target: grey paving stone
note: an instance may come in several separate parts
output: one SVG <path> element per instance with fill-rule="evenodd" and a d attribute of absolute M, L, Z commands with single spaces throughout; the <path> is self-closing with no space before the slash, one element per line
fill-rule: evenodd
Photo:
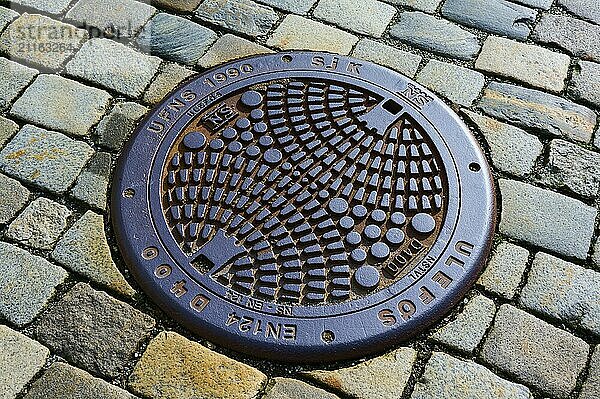
<path fill-rule="evenodd" d="M 20 5 L 33 8 L 37 10 L 51 14 L 60 14 L 64 12 L 72 2 L 74 0 L 11 0 L 12 3 Z"/>
<path fill-rule="evenodd" d="M 45 399 L 49 398 L 72 399 L 94 399 L 98 398 L 107 399 L 133 399 L 135 397 L 122 389 L 108 383 L 98 378 L 95 378 L 85 371 L 61 362 L 56 362 L 51 365 L 38 380 L 36 380 L 23 398 L 26 399 Z"/>
<path fill-rule="evenodd" d="M 468 107 L 472 105 L 475 100 L 479 95 L 485 83 L 484 75 L 478 72 L 459 66 L 435 60 L 430 60 L 417 76 L 417 81 L 432 90 L 445 97 L 454 103 Z"/>
<path fill-rule="evenodd" d="M 12 103 L 17 97 L 31 82 L 38 74 L 37 70 L 25 66 L 9 60 L 5 58 L 0 58 L 0 70 L 2 70 L 2 74 L 0 76 L 0 111 L 9 108 Z"/>
<path fill-rule="evenodd" d="M 493 319 L 496 309 L 493 301 L 482 295 L 478 295 L 470 299 L 456 318 L 444 326 L 431 336 L 434 340 L 444 344 L 456 350 L 467 353 L 472 353 L 482 340 Z"/>
<path fill-rule="evenodd" d="M 302 14 L 305 15 L 314 5 L 318 0 L 257 0 L 258 2 L 283 10 L 298 14 Z"/>
<path fill-rule="evenodd" d="M 403 392 L 410 376 L 412 367 L 416 360 L 417 352 L 410 348 L 400 348 L 390 353 L 361 363 L 356 366 L 329 371 L 321 370 L 303 372 L 302 374 L 308 378 L 342 393 L 348 396 L 363 399 L 398 399 L 398 393 Z"/>
<path fill-rule="evenodd" d="M 5 224 L 8 222 L 24 207 L 28 200 L 29 195 L 29 191 L 17 181 L 2 174 L 0 174 L 0 196 L 3 200 L 2 206 L 0 208 L 0 225 Z"/>
<path fill-rule="evenodd" d="M 588 197 L 596 197 L 600 188 L 600 153 L 587 150 L 575 144 L 562 140 L 555 139 L 551 142 L 547 165 L 540 173 L 539 177 L 545 184 L 559 188 L 566 188 L 575 193 Z"/>
<path fill-rule="evenodd" d="M 111 100 L 111 96 L 106 92 L 102 90 L 86 86 L 78 82 L 55 75 L 48 75 L 44 74 L 38 76 L 34 82 L 27 88 L 23 94 L 13 105 L 10 112 L 15 116 L 27 121 L 50 129 L 60 131 L 75 136 L 84 136 L 88 135 L 93 125 L 97 124 L 105 113 Z"/>
<path fill-rule="evenodd" d="M 112 259 L 104 228 L 104 220 L 102 216 L 89 210 L 64 234 L 52 253 L 52 258 L 70 270 L 81 274 L 95 282 L 126 296 L 132 296 L 135 292 L 119 271 Z"/>
<path fill-rule="evenodd" d="M 464 111 L 468 118 L 478 127 L 485 138 L 490 148 L 493 165 L 500 170 L 506 172 L 519 176 L 523 176 L 531 173 L 536 162 L 543 150 L 543 145 L 537 137 L 525 132 L 521 129 L 498 121 L 494 119 L 469 111 Z"/>
<path fill-rule="evenodd" d="M 140 53 L 126 46 L 108 39 L 93 39 L 88 41 L 67 65 L 66 70 L 68 74 L 95 83 L 133 98 L 139 98 L 157 72 L 161 62 L 160 58 Z"/>
<path fill-rule="evenodd" d="M 313 13 L 315 17 L 334 24 L 341 27 L 359 33 L 380 38 L 396 13 L 396 9 L 392 6 L 377 0 L 364 0 L 359 2 L 352 0 L 320 0 Z"/>
<path fill-rule="evenodd" d="M 95 374 L 114 379 L 123 371 L 126 365 L 133 357 L 140 343 L 148 338 L 155 324 L 153 319 L 125 303 L 116 300 L 105 293 L 93 290 L 88 284 L 78 283 L 62 299 L 51 307 L 40 319 L 36 325 L 35 331 L 38 339 L 53 351 L 70 362 Z"/>
<path fill-rule="evenodd" d="M 0 325 L 0 397 L 3 399 L 14 399 L 19 393 L 44 365 L 49 355 L 48 349 L 31 339 L 5 326 Z"/>
<path fill-rule="evenodd" d="M 144 116 L 149 109 L 133 102 L 123 102 L 116 104 L 113 108 L 100 122 L 97 127 L 96 132 L 97 141 L 100 146 L 116 151 L 120 150 L 126 140 L 132 132 L 138 120 Z"/>
<path fill-rule="evenodd" d="M 600 397 L 600 346 L 596 346 L 590 363 L 590 367 L 587 378 L 583 384 L 582 390 L 578 399 L 596 399 Z"/>
<path fill-rule="evenodd" d="M 0 115 L 0 148 L 4 146 L 9 140 L 11 138 L 18 132 L 19 128 L 18 124 L 17 124 L 11 120 L 4 117 Z"/>
<path fill-rule="evenodd" d="M 544 14 L 536 26 L 533 35 L 534 40 L 544 43 L 558 46 L 566 50 L 575 56 L 579 56 L 585 59 L 600 61 L 600 26 L 579 19 L 564 15 Z"/>
<path fill-rule="evenodd" d="M 25 125 L 20 131 L 4 148 L 0 153 L 0 169 L 7 174 L 56 193 L 63 193 L 70 187 L 93 153 L 93 149 L 85 143 L 71 139 L 60 133 L 49 131 L 30 125 Z"/>
<path fill-rule="evenodd" d="M 79 26 L 84 26 L 92 33 L 92 37 L 108 37 L 117 40 L 126 40 L 135 36 L 156 11 L 156 8 L 144 2 L 129 0 L 80 0 L 66 13 L 66 18 L 78 23 Z"/>
<path fill-rule="evenodd" d="M 524 5 L 542 9 L 546 10 L 550 9 L 551 6 L 554 0 L 515 0 L 516 3 L 519 3 Z"/>
<path fill-rule="evenodd" d="M 533 397 L 527 387 L 503 379 L 497 376 L 487 368 L 472 361 L 464 361 L 441 352 L 433 352 L 427 363 L 423 376 L 418 380 L 413 393 L 410 399 L 436 399 L 449 398 L 472 399 L 532 399 Z"/>
<path fill-rule="evenodd" d="M 93 208 L 101 210 L 105 210 L 107 205 L 107 196 L 109 180 L 112 167 L 112 158 L 110 154 L 102 152 L 96 152 L 78 178 L 75 185 L 70 192 L 72 196 L 86 203 Z"/>
<path fill-rule="evenodd" d="M 421 12 L 402 12 L 397 24 L 393 25 L 390 31 L 390 35 L 406 43 L 435 53 L 465 60 L 469 60 L 474 59 L 480 48 L 479 42 L 476 36 L 469 32 L 452 23 Z"/>
<path fill-rule="evenodd" d="M 267 45 L 284 50 L 305 50 L 324 51 L 341 54 L 349 54 L 353 46 L 359 41 L 357 37 L 349 33 L 309 19 L 290 14 L 282 22 L 267 41 Z"/>
<path fill-rule="evenodd" d="M 557 4 L 561 5 L 571 12 L 583 18 L 595 23 L 600 24 L 600 8 L 595 0 L 558 0 Z"/>
<path fill-rule="evenodd" d="M 208 51 L 199 61 L 199 66 L 206 68 L 212 67 L 235 59 L 253 55 L 273 53 L 273 51 L 265 47 L 253 42 L 236 36 L 231 34 L 225 34 L 218 39 L 211 47 Z"/>
<path fill-rule="evenodd" d="M 537 15 L 536 11 L 528 7 L 520 6 L 505 0 L 491 0 L 484 2 L 476 0 L 447 0 L 444 4 L 441 10 L 443 15 L 447 18 L 468 26 L 480 29 L 497 34 L 520 39 L 526 39 L 531 31 L 530 24 L 534 23 Z"/>
<path fill-rule="evenodd" d="M 87 32 L 72 25 L 63 23 L 42 15 L 24 13 L 20 17 L 10 24 L 0 37 L 0 52 L 12 59 L 19 60 L 47 69 L 58 70 L 66 60 L 74 54 L 88 37 Z"/>
<path fill-rule="evenodd" d="M 597 210 L 575 199 L 521 182 L 501 179 L 499 183 L 502 197 L 502 213 L 499 231 L 513 238 L 531 243 L 566 256 L 570 256 L 585 259 L 591 242 Z"/>
<path fill-rule="evenodd" d="M 564 88 L 571 59 L 566 55 L 551 51 L 542 47 L 522 43 L 500 37 L 491 36 L 486 39 L 474 66 L 478 69 L 514 79 L 550 91 L 559 92 Z"/>
<path fill-rule="evenodd" d="M 557 398 L 566 398 L 574 388 L 579 374 L 585 366 L 589 347 L 583 340 L 553 326 L 529 314 L 510 305 L 502 305 L 499 310 L 493 326 L 485 342 L 481 355 L 484 361 L 514 376 L 519 380 Z"/>
<path fill-rule="evenodd" d="M 574 69 L 572 79 L 569 90 L 575 98 L 586 101 L 600 108 L 600 64 L 592 62 L 583 61 L 579 61 L 578 66 Z"/>
<path fill-rule="evenodd" d="M 414 77 L 419 66 L 422 58 L 421 56 L 404 51 L 391 46 L 386 45 L 370 39 L 361 39 L 354 48 L 352 55 L 358 58 L 374 62 L 393 69 L 401 73 L 410 77 Z"/>
<path fill-rule="evenodd" d="M 508 242 L 502 242 L 496 248 L 486 268 L 477 283 L 482 285 L 485 289 L 510 300 L 514 298 L 519 285 L 522 280 L 527 264 L 529 256 L 529 252 L 524 248 Z"/>
<path fill-rule="evenodd" d="M 6 236 L 12 240 L 29 247 L 46 250 L 52 249 L 61 234 L 67 226 L 68 218 L 73 214 L 68 208 L 62 205 L 41 196 L 29 204 L 25 209 L 9 226 Z"/>
<path fill-rule="evenodd" d="M 20 14 L 13 10 L 5 7 L 0 7 L 0 32 L 14 20 L 19 17 Z"/>
<path fill-rule="evenodd" d="M 153 105 L 157 104 L 166 97 L 168 93 L 172 91 L 176 87 L 183 81 L 197 73 L 191 70 L 174 63 L 170 63 L 166 64 L 163 64 L 161 70 L 144 94 L 143 101 L 146 103 Z"/>
<path fill-rule="evenodd" d="M 597 240 L 594 246 L 594 248 L 592 256 L 592 261 L 597 267 L 597 269 L 600 269 L 600 240 Z"/>
<path fill-rule="evenodd" d="M 11 244 L 0 242 L 0 284 L 0 314 L 11 323 L 19 326 L 23 326 L 31 322 L 45 305 L 55 291 L 55 287 L 63 282 L 67 276 L 66 272 L 58 266 L 52 264 L 42 258 L 32 255 L 28 252 Z"/>
<path fill-rule="evenodd" d="M 550 255 L 541 252 L 536 255 L 526 284 L 521 293 L 519 300 L 520 304 L 534 311 L 559 320 L 575 328 L 580 328 L 598 336 L 600 336 L 600 290 L 600 273 L 579 266 Z"/>
<path fill-rule="evenodd" d="M 208 49 L 211 44 L 217 40 L 217 35 L 214 31 L 189 20 L 184 18 L 165 13 L 159 13 L 151 19 L 144 29 L 142 33 L 138 38 L 138 45 L 147 52 L 160 57 L 166 59 L 189 65 L 195 65 L 201 57 Z"/>
<path fill-rule="evenodd" d="M 584 142 L 590 142 L 596 123 L 596 114 L 590 109 L 559 97 L 539 91 L 503 83 L 494 82 L 489 84 L 485 90 L 482 98 L 478 104 L 479 108 L 489 115 L 512 124 L 528 128 L 533 128 L 554 136 L 560 136 Z"/>
<path fill-rule="evenodd" d="M 194 11 L 203 0 L 154 0 L 152 4 L 158 5 L 165 8 L 177 11 L 190 13 L 190 12 Z"/>
<path fill-rule="evenodd" d="M 312 399 L 316 398 L 325 399 L 340 399 L 336 395 L 310 385 L 304 382 L 293 379 L 276 377 L 278 378 L 274 378 L 274 384 L 267 392 L 263 399 Z"/>
<path fill-rule="evenodd" d="M 434 13 L 437 9 L 442 0 L 386 0 L 388 3 L 397 5 L 406 6 L 422 11 L 430 13 Z"/>
<path fill-rule="evenodd" d="M 246 34 L 253 37 L 264 35 L 268 33 L 278 19 L 277 13 L 270 7 L 258 4 L 250 0 L 206 0 L 197 8 L 195 16 L 203 20 L 215 24 L 234 31 Z"/>

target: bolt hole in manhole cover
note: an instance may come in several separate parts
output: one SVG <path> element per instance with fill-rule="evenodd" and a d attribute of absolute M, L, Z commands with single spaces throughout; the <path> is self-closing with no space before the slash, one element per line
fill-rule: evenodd
<path fill-rule="evenodd" d="M 391 70 L 356 59 L 324 53 L 295 52 L 244 59 L 213 69 L 175 90 L 140 124 L 121 157 L 113 187 L 112 213 L 120 249 L 136 280 L 162 309 L 198 335 L 235 350 L 280 361 L 305 362 L 354 358 L 385 349 L 419 332 L 449 311 L 475 280 L 487 257 L 495 223 L 495 204 L 491 174 L 482 151 L 468 129 L 446 105 L 423 87 Z"/>

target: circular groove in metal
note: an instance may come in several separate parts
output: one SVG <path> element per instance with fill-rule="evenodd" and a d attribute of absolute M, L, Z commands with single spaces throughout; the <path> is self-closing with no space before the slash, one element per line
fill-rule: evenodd
<path fill-rule="evenodd" d="M 244 59 L 215 68 L 176 89 L 139 125 L 121 157 L 113 186 L 112 215 L 120 249 L 137 282 L 164 310 L 195 333 L 238 351 L 282 361 L 314 361 L 357 357 L 380 350 L 410 337 L 444 315 L 462 296 L 476 278 L 488 254 L 495 223 L 495 205 L 491 173 L 479 145 L 459 118 L 430 91 L 398 73 L 365 61 L 324 53 L 295 52 Z"/>

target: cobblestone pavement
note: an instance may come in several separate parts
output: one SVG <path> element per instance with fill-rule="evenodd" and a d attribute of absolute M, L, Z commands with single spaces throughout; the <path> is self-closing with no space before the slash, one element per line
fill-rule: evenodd
<path fill-rule="evenodd" d="M 132 0 L 0 0 L 0 185 L 0 398 L 312 398 L 442 398 L 557 398 L 600 399 L 600 246 L 598 221 L 600 169 L 600 2 L 596 0 L 160 0 L 151 5 Z M 313 366 L 285 365 L 251 359 L 200 340 L 177 325 L 148 300 L 126 270 L 115 244 L 106 200 L 113 166 L 123 145 L 138 120 L 180 81 L 233 57 L 272 52 L 282 49 L 308 49 L 350 54 L 388 66 L 415 79 L 446 99 L 478 136 L 493 165 L 498 192 L 500 221 L 492 255 L 485 272 L 460 306 L 434 328 L 388 353 L 358 361 Z"/>

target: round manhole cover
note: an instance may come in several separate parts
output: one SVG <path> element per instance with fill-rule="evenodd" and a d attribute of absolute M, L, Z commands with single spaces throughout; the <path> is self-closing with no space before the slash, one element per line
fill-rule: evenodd
<path fill-rule="evenodd" d="M 247 58 L 212 70 L 172 92 L 140 125 L 121 157 L 113 188 L 112 215 L 121 251 L 136 280 L 167 313 L 201 336 L 237 350 L 282 361 L 315 361 L 356 357 L 379 350 L 410 336 L 436 321 L 456 303 L 478 275 L 487 255 L 494 227 L 495 206 L 490 171 L 477 142 L 455 114 L 429 91 L 399 74 L 367 62 L 332 54 L 300 52 Z"/>

